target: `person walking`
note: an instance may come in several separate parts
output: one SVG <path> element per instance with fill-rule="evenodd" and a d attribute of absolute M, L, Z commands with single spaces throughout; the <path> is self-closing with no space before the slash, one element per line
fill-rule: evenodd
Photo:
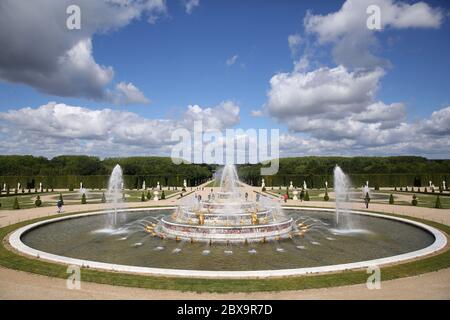
<path fill-rule="evenodd" d="M 364 199 L 366 208 L 367 208 L 369 207 L 370 197 L 368 192 L 367 192 L 365 197 Z"/>
<path fill-rule="evenodd" d="M 62 212 L 62 207 L 63 205 L 61 200 L 58 200 L 57 203 L 57 212 L 60 213 Z"/>

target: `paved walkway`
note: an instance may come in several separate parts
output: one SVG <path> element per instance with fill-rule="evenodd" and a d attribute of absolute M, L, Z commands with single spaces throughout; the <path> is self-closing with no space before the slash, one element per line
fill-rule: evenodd
<path fill-rule="evenodd" d="M 362 299 L 450 299 L 450 268 L 418 276 L 382 282 L 382 288 L 378 290 L 368 290 L 365 285 L 358 285 L 297 291 L 271 292 L 218 294 L 154 290 L 122 287 L 83 282 L 81 290 L 67 290 L 65 280 L 0 268 L 0 299 Z M 450 225 L 450 209 L 437 209 L 371 203 L 368 210 L 407 215 L 427 219 Z M 4 210 L 0 212 L 0 226 L 8 225 L 12 223 L 55 214 L 57 210 L 52 207 L 17 210 Z M 127 207 L 171 206 L 176 205 L 178 201 L 176 198 L 154 201 L 127 203 Z M 108 208 L 107 204 L 65 205 L 65 212 L 77 212 L 89 210 L 96 210 Z M 299 205 L 315 207 L 335 207 L 333 202 L 310 201 L 304 202 L 289 200 L 285 205 Z M 255 192 L 261 189 L 245 185 L 243 193 L 248 192 L 250 200 L 255 198 Z M 205 188 L 189 195 L 188 197 L 193 197 L 195 193 L 200 194 L 204 200 L 212 188 Z M 363 203 L 351 203 L 351 209 L 365 210 Z"/>

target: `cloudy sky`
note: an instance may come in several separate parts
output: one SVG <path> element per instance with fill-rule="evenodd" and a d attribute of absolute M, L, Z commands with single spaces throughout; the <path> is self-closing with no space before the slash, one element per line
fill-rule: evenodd
<path fill-rule="evenodd" d="M 169 0 L 60 0 L 34 0 L 1 0 L 0 6 L 0 154 L 31 154 L 51 157 L 60 154 L 86 154 L 102 156 L 151 155 L 169 155 L 173 144 L 169 133 L 177 128 L 191 129 L 194 120 L 202 119 L 207 130 L 276 128 L 280 130 L 281 156 L 326 155 L 420 155 L 432 158 L 450 158 L 450 4 L 446 1 L 349 0 L 345 1 Z M 81 10 L 81 30 L 69 30 L 66 25 L 68 5 L 77 4 Z M 374 4 L 380 8 L 382 30 L 367 29 L 367 7 Z"/>

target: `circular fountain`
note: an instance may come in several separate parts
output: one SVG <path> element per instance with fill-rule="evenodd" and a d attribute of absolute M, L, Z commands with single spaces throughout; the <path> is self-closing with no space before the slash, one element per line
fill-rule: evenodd
<path fill-rule="evenodd" d="M 223 170 L 220 182 L 220 191 L 209 194 L 209 200 L 202 200 L 200 195 L 193 205 L 181 205 L 170 217 L 163 217 L 155 227 L 149 226 L 147 230 L 163 238 L 169 238 L 179 240 L 200 241 L 212 243 L 217 242 L 233 243 L 238 242 L 263 242 L 291 237 L 294 226 L 292 218 L 287 218 L 283 213 L 280 206 L 275 202 L 266 201 L 262 202 L 251 201 L 247 200 L 248 196 L 243 195 L 240 191 L 239 180 L 234 166 L 226 165 Z"/>
<path fill-rule="evenodd" d="M 219 190 L 215 193 L 191 195 L 182 198 L 185 202 L 176 207 L 165 207 L 124 209 L 120 208 L 123 184 L 121 166 L 116 166 L 110 180 L 107 200 L 113 205 L 109 210 L 85 213 L 36 222 L 16 230 L 9 238 L 11 246 L 22 253 L 56 262 L 109 270 L 162 275 L 238 278 L 284 276 L 339 271 L 393 263 L 413 259 L 439 251 L 447 245 L 446 236 L 436 229 L 421 223 L 397 217 L 352 210 L 347 207 L 347 195 L 350 182 L 339 167 L 335 168 L 334 187 L 336 198 L 336 209 L 284 207 L 276 200 L 262 195 L 258 197 L 259 201 L 252 201 L 246 191 L 253 190 L 239 182 L 234 166 L 226 166 L 222 171 Z"/>

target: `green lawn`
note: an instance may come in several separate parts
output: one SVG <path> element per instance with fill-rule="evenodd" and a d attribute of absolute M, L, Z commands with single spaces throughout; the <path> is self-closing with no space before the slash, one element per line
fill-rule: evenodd
<path fill-rule="evenodd" d="M 29 194 L 25 193 L 25 194 L 20 193 L 16 194 L 11 194 L 7 196 L 0 197 L 0 201 L 1 205 L 0 210 L 9 210 L 13 209 L 13 207 L 14 201 L 17 196 L 19 203 L 20 210 L 21 209 L 34 208 L 35 206 L 34 201 L 36 196 L 39 195 L 41 196 L 51 194 L 49 193 Z M 55 203 L 49 202 L 45 202 L 43 201 L 41 206 L 50 206 L 55 205 Z"/>
<path fill-rule="evenodd" d="M 125 191 L 124 193 L 129 196 L 125 198 L 125 202 L 141 202 L 142 191 L 138 190 L 131 190 L 129 191 Z M 166 198 L 173 194 L 181 191 L 180 187 L 179 190 L 164 190 L 164 191 Z M 146 201 L 150 201 L 147 198 L 147 191 L 144 192 L 144 193 Z M 151 195 L 151 201 L 153 198 L 153 191 L 149 190 Z M 159 198 L 161 198 L 161 195 L 162 191 L 158 191 L 159 193 Z"/>
<path fill-rule="evenodd" d="M 72 195 L 78 195 L 78 191 L 65 191 L 61 192 L 55 192 L 33 194 L 24 193 L 12 194 L 5 196 L 0 197 L 0 210 L 9 210 L 13 209 L 14 200 L 17 196 L 19 203 L 20 209 L 36 208 L 34 203 L 36 195 L 40 195 L 42 200 L 42 196 L 53 196 L 51 201 L 43 201 L 41 207 L 55 206 L 60 193 L 63 195 L 63 200 L 65 200 L 65 206 L 70 205 L 81 204 L 81 198 L 76 200 L 72 199 L 69 201 L 66 197 Z M 126 198 L 126 202 L 141 202 L 141 197 L 142 191 L 135 190 L 125 191 L 125 194 L 130 196 Z M 181 189 L 177 190 L 164 190 L 166 198 L 176 193 L 181 191 Z M 101 203 L 101 195 L 97 198 L 93 199 L 87 199 L 87 204 Z M 98 190 L 93 190 L 92 192 L 100 193 L 106 191 Z M 152 198 L 153 200 L 153 192 L 151 190 Z M 161 197 L 161 191 L 158 196 Z M 144 193 L 147 195 L 147 192 Z"/>
<path fill-rule="evenodd" d="M 319 196 L 320 194 L 324 194 L 326 190 L 322 189 L 308 189 L 308 193 L 311 201 L 319 201 L 323 200 L 323 196 Z M 286 188 L 279 189 L 279 187 L 274 187 L 272 191 L 271 187 L 266 187 L 266 192 L 270 194 L 277 195 L 282 195 L 286 194 Z M 289 190 L 290 197 L 292 198 L 293 196 L 293 190 Z M 299 192 L 297 196 L 299 199 L 301 190 L 296 190 Z"/>
<path fill-rule="evenodd" d="M 271 279 L 198 279 L 188 278 L 147 276 L 101 271 L 83 268 L 81 274 L 81 280 L 86 281 L 114 285 L 158 289 L 203 292 L 217 292 L 222 293 L 231 292 L 279 291 L 286 290 L 296 290 L 339 286 L 364 283 L 368 276 L 365 270 L 359 271 L 348 271 L 337 273 L 320 275 L 300 276 Z M 4 247 L 5 240 L 0 247 L 0 265 L 7 268 L 40 274 L 52 277 L 67 279 L 66 266 L 35 259 L 28 258 L 14 253 Z M 443 253 L 419 260 L 392 266 L 382 267 L 382 280 L 387 280 L 417 275 L 450 267 L 450 249 Z M 8 234 L 21 226 L 49 218 L 47 217 L 20 223 L 0 229 L 0 238 L 2 239 Z M 408 217 L 409 219 L 429 224 L 439 229 L 450 235 L 450 227 L 439 223 L 416 218 Z"/>
<path fill-rule="evenodd" d="M 411 205 L 412 198 L 413 194 L 416 194 L 418 202 L 418 207 L 423 207 L 434 208 L 436 200 L 438 193 L 430 193 L 426 194 L 422 193 L 404 192 L 394 191 L 382 190 L 377 192 L 390 194 L 391 192 L 394 196 L 397 195 L 403 195 L 408 197 L 411 199 L 408 201 L 396 201 L 395 204 L 407 205 Z M 450 196 L 440 196 L 441 205 L 443 209 L 450 209 Z"/>

